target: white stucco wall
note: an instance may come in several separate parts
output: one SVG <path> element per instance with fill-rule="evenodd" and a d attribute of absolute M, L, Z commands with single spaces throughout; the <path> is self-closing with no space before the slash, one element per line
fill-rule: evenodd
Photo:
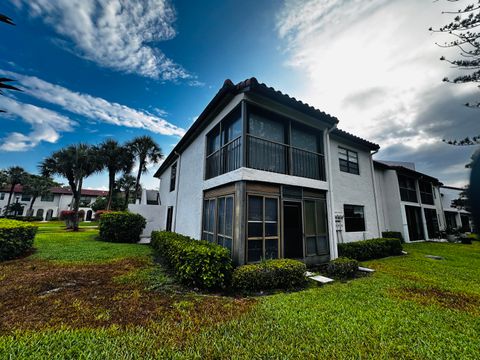
<path fill-rule="evenodd" d="M 150 237 L 152 231 L 161 229 L 161 221 L 165 216 L 166 209 L 165 206 L 159 205 L 133 204 L 128 204 L 128 210 L 134 213 L 142 215 L 146 220 L 146 226 L 141 236 L 142 237 Z"/>
<path fill-rule="evenodd" d="M 342 142 L 336 139 L 330 138 L 330 156 L 332 176 L 333 205 L 335 214 L 344 215 L 344 204 L 364 206 L 365 228 L 365 232 L 346 232 L 344 223 L 343 221 L 341 233 L 336 229 L 337 232 L 338 242 L 349 242 L 378 237 L 379 231 L 377 217 L 377 211 L 375 199 L 373 178 L 370 152 Z M 360 174 L 358 175 L 340 171 L 339 160 L 339 146 L 358 152 L 359 170 Z"/>

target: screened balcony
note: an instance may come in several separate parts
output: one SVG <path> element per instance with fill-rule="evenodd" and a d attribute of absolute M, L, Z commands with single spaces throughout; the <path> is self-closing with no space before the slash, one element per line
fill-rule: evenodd
<path fill-rule="evenodd" d="M 321 130 L 310 128 L 284 117 L 243 103 L 242 106 L 233 111 L 216 127 L 207 135 L 206 180 L 239 168 L 243 167 L 325 181 L 325 162 L 323 152 L 323 134 Z"/>

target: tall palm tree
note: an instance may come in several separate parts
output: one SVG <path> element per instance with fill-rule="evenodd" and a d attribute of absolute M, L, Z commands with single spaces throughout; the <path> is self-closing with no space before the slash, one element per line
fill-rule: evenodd
<path fill-rule="evenodd" d="M 141 175 L 148 171 L 147 167 L 148 163 L 157 163 L 164 157 L 159 146 L 152 138 L 151 136 L 140 136 L 135 138 L 127 144 L 131 152 L 138 161 L 139 163 L 139 167 L 136 179 L 135 188 L 135 198 L 138 199 L 139 197 L 139 191 Z"/>
<path fill-rule="evenodd" d="M 7 16 L 3 14 L 0 14 L 0 21 L 11 25 L 15 25 L 11 18 L 10 18 Z"/>
<path fill-rule="evenodd" d="M 12 85 L 6 83 L 13 81 L 12 79 L 1 77 L 0 80 L 0 95 L 3 95 L 2 89 L 21 91 L 20 89 Z M 7 16 L 3 14 L 0 14 L 0 22 L 3 22 L 11 25 L 15 25 L 12 20 L 12 19 Z M 5 112 L 5 110 L 0 110 L 0 112 Z"/>
<path fill-rule="evenodd" d="M 7 182 L 10 186 L 9 196 L 8 199 L 6 209 L 8 209 L 11 203 L 11 201 L 14 191 L 16 185 L 18 185 L 23 184 L 23 183 L 26 178 L 27 174 L 23 168 L 18 166 L 13 166 L 6 169 L 5 173 Z"/>
<path fill-rule="evenodd" d="M 96 150 L 90 145 L 80 143 L 76 145 L 70 145 L 55 152 L 49 157 L 43 160 L 39 166 L 41 172 L 43 176 L 50 176 L 55 174 L 63 177 L 67 179 L 71 191 L 73 195 L 73 208 L 74 212 L 73 225 L 73 230 L 78 232 L 78 213 L 83 182 L 85 178 L 101 170 L 98 159 Z"/>
<path fill-rule="evenodd" d="M 118 189 L 123 192 L 125 197 L 124 200 L 124 208 L 128 208 L 129 199 L 131 193 L 134 193 L 136 184 L 136 180 L 135 177 L 129 174 L 125 173 L 121 178 L 117 180 L 116 184 Z"/>
<path fill-rule="evenodd" d="M 97 147 L 97 150 L 100 163 L 106 168 L 108 172 L 109 184 L 107 201 L 106 210 L 111 210 L 113 195 L 115 188 L 115 180 L 116 174 L 120 172 L 129 173 L 133 166 L 133 155 L 128 148 L 122 146 L 115 140 L 111 139 L 107 139 Z"/>
<path fill-rule="evenodd" d="M 37 198 L 42 196 L 46 196 L 51 194 L 51 188 L 56 186 L 60 186 L 60 184 L 54 181 L 50 177 L 35 175 L 29 175 L 26 180 L 23 188 L 23 192 L 28 195 L 32 196 L 29 207 L 29 212 L 31 212 L 34 204 Z"/>

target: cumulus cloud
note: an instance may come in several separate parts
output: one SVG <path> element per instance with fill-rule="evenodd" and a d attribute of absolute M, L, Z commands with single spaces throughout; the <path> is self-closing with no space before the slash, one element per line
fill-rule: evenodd
<path fill-rule="evenodd" d="M 144 0 L 138 1 L 118 0 L 10 0 L 20 8 L 27 8 L 31 16 L 41 19 L 53 28 L 60 37 L 59 43 L 79 56 L 96 63 L 101 66 L 128 73 L 133 73 L 148 77 L 165 80 L 192 79 L 192 85 L 198 85 L 197 81 L 181 66 L 169 58 L 157 47 L 156 43 L 174 38 L 176 34 L 173 24 L 176 18 L 175 11 L 169 0 Z"/>
<path fill-rule="evenodd" d="M 457 151 L 440 141 L 444 138 L 469 135 L 478 130 L 478 122 L 473 119 L 479 115 L 461 106 L 479 90 L 472 86 L 450 86 L 440 81 L 452 71 L 437 59 L 442 55 L 450 55 L 447 51 L 436 46 L 435 41 L 442 43 L 444 38 L 439 35 L 432 36 L 427 30 L 429 26 L 437 26 L 448 22 L 449 17 L 442 17 L 441 12 L 450 4 L 412 0 L 286 0 L 277 17 L 277 32 L 283 43 L 288 58 L 286 65 L 296 70 L 307 80 L 298 96 L 313 105 L 340 118 L 340 127 L 377 142 L 383 147 L 378 155 L 384 159 L 386 155 L 393 160 L 420 161 L 419 170 L 428 169 L 422 153 L 429 153 L 429 169 L 439 176 L 446 153 L 450 152 L 459 166 L 455 172 L 455 181 L 466 181 L 468 172 L 462 167 L 469 157 L 464 154 L 469 150 Z"/>
<path fill-rule="evenodd" d="M 158 116 L 134 109 L 124 105 L 86 94 L 72 91 L 64 87 L 50 83 L 33 76 L 28 76 L 8 71 L 1 70 L 2 74 L 8 76 L 17 80 L 25 93 L 46 103 L 52 104 L 60 107 L 65 111 L 82 116 L 95 122 L 102 122 L 115 125 L 133 128 L 140 128 L 164 135 L 183 136 L 184 130 Z M 20 116 L 28 122 L 28 120 L 22 115 Z"/>
<path fill-rule="evenodd" d="M 0 140 L 0 150 L 7 151 L 26 151 L 38 145 L 42 140 L 50 143 L 54 143 L 60 138 L 60 132 L 72 131 L 76 123 L 72 120 L 54 111 L 29 104 L 25 104 L 10 98 L 3 96 L 0 99 L 0 108 L 6 110 L 9 117 L 17 117 L 22 119 L 31 126 L 32 131 L 27 134 L 23 134 L 18 132 L 12 132 Z"/>

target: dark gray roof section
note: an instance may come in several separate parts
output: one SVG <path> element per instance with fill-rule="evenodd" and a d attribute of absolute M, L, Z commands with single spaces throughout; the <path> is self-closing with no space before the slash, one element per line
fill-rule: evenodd
<path fill-rule="evenodd" d="M 236 95 L 242 93 L 256 93 L 262 95 L 306 114 L 312 117 L 323 121 L 332 126 L 338 124 L 338 119 L 294 98 L 262 83 L 259 83 L 256 78 L 252 77 L 235 85 L 230 79 L 225 80 L 224 84 L 203 111 L 198 118 L 188 130 L 171 152 L 153 176 L 158 177 L 176 160 L 179 153 L 181 153 L 210 122 L 219 111 Z"/>
<path fill-rule="evenodd" d="M 416 178 L 423 179 L 430 181 L 437 185 L 442 186 L 443 184 L 436 178 L 431 176 L 412 169 L 411 168 L 399 165 L 393 165 L 389 163 L 391 162 L 386 161 L 374 160 L 374 166 L 381 169 L 387 169 L 396 170 L 404 174 L 412 176 Z"/>
<path fill-rule="evenodd" d="M 355 144 L 360 145 L 371 150 L 379 150 L 380 146 L 377 144 L 364 139 L 359 137 L 340 129 L 336 128 L 330 133 L 332 137 L 344 140 L 348 140 L 350 142 Z"/>

